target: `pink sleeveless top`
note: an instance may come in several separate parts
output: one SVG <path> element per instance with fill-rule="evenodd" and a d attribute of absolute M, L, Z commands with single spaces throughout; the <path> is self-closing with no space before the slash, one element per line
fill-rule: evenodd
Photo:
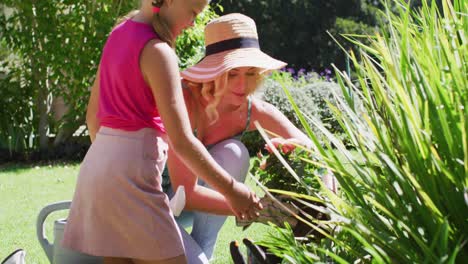
<path fill-rule="evenodd" d="M 139 59 L 142 51 L 147 42 L 158 37 L 154 31 L 151 25 L 139 22 L 133 21 L 129 19 L 116 27 L 110 34 L 104 47 L 100 64 L 100 91 L 98 117 L 102 126 L 129 131 L 135 131 L 147 127 L 156 129 L 165 132 L 151 89 L 144 79 L 140 68 Z"/>

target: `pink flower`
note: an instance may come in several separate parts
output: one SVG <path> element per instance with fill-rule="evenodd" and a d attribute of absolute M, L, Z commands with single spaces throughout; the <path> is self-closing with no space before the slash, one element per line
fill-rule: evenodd
<path fill-rule="evenodd" d="M 261 170 L 265 170 L 267 166 L 267 163 L 266 159 L 262 159 L 264 160 L 261 160 L 259 167 Z"/>
<path fill-rule="evenodd" d="M 285 141 L 283 138 L 273 138 L 270 140 L 274 147 L 277 148 L 282 145 Z M 272 153 L 273 152 L 268 144 L 265 144 L 265 149 L 270 153 Z"/>
<path fill-rule="evenodd" d="M 263 157 L 263 155 L 260 150 L 258 153 L 257 151 L 257 157 L 260 159 L 264 158 Z"/>
<path fill-rule="evenodd" d="M 278 138 L 272 138 L 270 141 L 276 148 L 281 147 L 282 152 L 285 154 L 287 154 L 293 151 L 296 147 L 295 143 L 296 144 L 298 144 L 298 140 L 297 140 L 293 138 L 288 139 Z M 266 145 L 265 143 L 265 149 L 270 153 L 272 153 L 272 151 L 267 143 Z"/>
<path fill-rule="evenodd" d="M 281 148 L 283 153 L 286 154 L 290 153 L 291 152 L 296 148 L 296 146 L 289 143 L 286 143 L 282 145 Z"/>

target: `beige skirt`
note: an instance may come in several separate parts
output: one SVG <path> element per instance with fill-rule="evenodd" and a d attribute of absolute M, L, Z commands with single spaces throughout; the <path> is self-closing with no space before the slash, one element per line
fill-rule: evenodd
<path fill-rule="evenodd" d="M 92 255 L 99 256 L 132 258 L 146 260 L 161 260 L 178 256 L 184 254 L 183 244 L 180 232 L 170 210 L 168 198 L 161 188 L 161 174 L 166 163 L 168 145 L 164 134 L 156 130 L 148 128 L 133 132 L 101 127 L 81 166 L 74 196 L 68 218 L 62 243 L 64 247 Z"/>

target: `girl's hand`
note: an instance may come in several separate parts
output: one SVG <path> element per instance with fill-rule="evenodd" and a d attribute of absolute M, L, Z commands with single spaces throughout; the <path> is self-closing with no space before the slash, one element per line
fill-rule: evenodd
<path fill-rule="evenodd" d="M 264 208 L 263 207 L 255 193 L 250 190 L 245 184 L 238 182 L 234 180 L 233 185 L 232 192 L 228 195 L 225 196 L 228 201 L 231 208 L 234 214 L 240 219 L 255 219 L 259 215 L 258 211 Z"/>
<path fill-rule="evenodd" d="M 299 142 L 297 139 L 293 138 L 286 139 L 282 138 L 273 138 L 269 141 L 277 148 L 281 148 L 282 152 L 285 154 L 289 153 L 295 149 L 297 144 L 299 144 Z M 267 143 L 266 145 L 265 143 L 265 149 L 270 153 L 272 153 L 272 151 Z"/>

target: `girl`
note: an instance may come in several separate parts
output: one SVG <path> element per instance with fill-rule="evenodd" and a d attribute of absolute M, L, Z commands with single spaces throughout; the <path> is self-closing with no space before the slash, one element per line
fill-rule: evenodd
<path fill-rule="evenodd" d="M 113 29 L 104 47 L 95 83 L 92 88 L 87 114 L 87 124 L 93 142 L 81 166 L 76 188 L 63 239 L 63 246 L 95 256 L 104 256 L 104 263 L 186 263 L 181 236 L 170 211 L 167 197 L 161 189 L 161 175 L 167 156 L 168 144 L 179 159 L 223 195 L 223 200 L 238 217 L 252 218 L 261 207 L 256 196 L 244 185 L 232 179 L 212 158 L 202 144 L 192 134 L 182 94 L 176 56 L 173 49 L 175 37 L 192 24 L 195 18 L 207 4 L 207 0 L 142 0 L 139 11 Z"/>

